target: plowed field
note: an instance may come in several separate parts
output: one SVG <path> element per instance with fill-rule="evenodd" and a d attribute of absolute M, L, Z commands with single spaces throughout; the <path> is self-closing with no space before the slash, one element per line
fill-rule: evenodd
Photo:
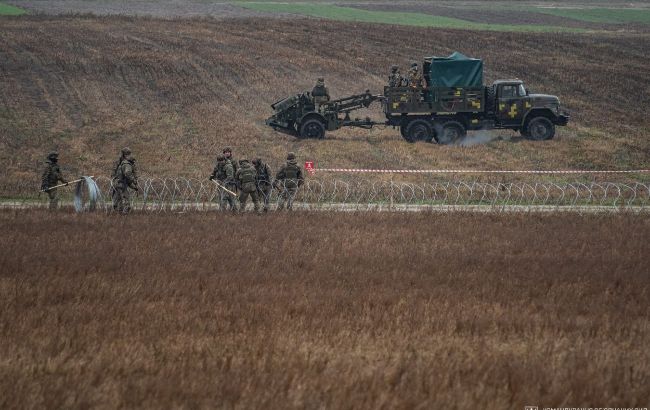
<path fill-rule="evenodd" d="M 121 146 L 129 145 L 134 151 L 143 173 L 162 175 L 208 176 L 217 152 L 226 144 L 234 147 L 236 158 L 260 155 L 276 166 L 290 149 L 297 152 L 299 160 L 315 160 L 318 166 L 423 168 L 427 167 L 520 168 L 609 168 L 622 169 L 647 167 L 650 154 L 646 108 L 650 91 L 650 69 L 647 64 L 648 36 L 641 34 L 541 34 L 462 31 L 296 19 L 169 19 L 122 17 L 33 17 L 5 18 L 0 28 L 0 154 L 4 169 L 1 179 L 34 178 L 47 151 L 58 148 L 65 173 L 106 176 Z M 405 143 L 394 129 L 340 130 L 324 141 L 300 141 L 267 128 L 262 121 L 271 114 L 270 103 L 298 91 L 310 89 L 316 77 L 324 75 L 334 98 L 365 91 L 381 92 L 389 66 L 394 63 L 404 66 L 427 55 L 445 55 L 455 50 L 484 59 L 487 80 L 517 77 L 525 79 L 533 92 L 556 94 L 572 114 L 571 126 L 559 130 L 555 140 L 542 143 L 523 141 L 510 132 L 495 132 L 502 140 L 467 148 Z M 378 110 L 369 114 L 380 120 Z"/>

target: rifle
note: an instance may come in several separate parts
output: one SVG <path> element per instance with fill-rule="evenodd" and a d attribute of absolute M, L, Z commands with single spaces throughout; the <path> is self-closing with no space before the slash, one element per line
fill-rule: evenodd
<path fill-rule="evenodd" d="M 46 192 L 53 189 L 66 186 L 70 184 L 84 180 L 84 178 L 80 178 L 78 179 L 61 184 L 55 186 L 40 190 L 40 192 Z M 90 178 L 93 178 L 93 176 L 90 176 Z"/>

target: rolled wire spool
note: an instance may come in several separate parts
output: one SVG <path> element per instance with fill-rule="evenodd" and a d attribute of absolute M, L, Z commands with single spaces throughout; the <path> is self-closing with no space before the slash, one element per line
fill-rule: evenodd
<path fill-rule="evenodd" d="M 75 185 L 74 202 L 75 212 L 94 211 L 98 202 L 101 201 L 101 192 L 95 181 L 90 176 L 83 176 L 79 182 Z"/>

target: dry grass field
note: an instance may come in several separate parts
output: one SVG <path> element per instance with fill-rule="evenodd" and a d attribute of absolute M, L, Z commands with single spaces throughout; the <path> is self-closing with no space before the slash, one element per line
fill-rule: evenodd
<path fill-rule="evenodd" d="M 345 214 L 307 213 L 235 216 L 212 213 L 177 215 L 133 215 L 128 218 L 101 214 L 0 212 L 0 408 L 176 407 L 263 408 L 448 408 L 523 409 L 524 405 L 553 406 L 647 406 L 650 395 L 650 321 L 648 264 L 650 220 L 639 215 L 581 216 L 577 215 Z"/>
<path fill-rule="evenodd" d="M 209 176 L 215 156 L 225 144 L 234 146 L 236 157 L 261 155 L 278 164 L 289 149 L 297 152 L 300 160 L 311 159 L 319 166 L 425 168 L 549 169 L 556 168 L 599 169 L 647 168 L 650 156 L 649 125 L 646 109 L 649 92 L 648 33 L 598 32 L 583 34 L 486 32 L 279 18 L 199 19 L 71 16 L 3 18 L 0 30 L 0 159 L 4 166 L 1 180 L 35 179 L 47 151 L 58 148 L 66 174 L 107 175 L 121 146 L 131 146 L 145 175 Z M 501 140 L 470 147 L 445 147 L 423 143 L 407 145 L 394 129 L 340 130 L 324 141 L 303 141 L 272 131 L 263 122 L 271 113 L 269 104 L 282 97 L 310 88 L 318 76 L 324 75 L 334 97 L 371 90 L 380 93 L 390 64 L 408 65 L 409 61 L 431 55 L 445 55 L 455 50 L 484 59 L 487 80 L 517 77 L 524 78 L 533 91 L 557 94 L 573 116 L 569 127 L 559 130 L 556 139 L 542 143 L 522 141 L 508 131 L 495 133 Z"/>

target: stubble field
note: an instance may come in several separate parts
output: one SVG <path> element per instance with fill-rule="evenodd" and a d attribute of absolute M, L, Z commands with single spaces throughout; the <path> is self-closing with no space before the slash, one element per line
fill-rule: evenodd
<path fill-rule="evenodd" d="M 526 405 L 553 406 L 648 406 L 650 370 L 650 326 L 648 261 L 650 224 L 646 217 L 631 214 L 609 215 L 340 214 L 308 213 L 233 216 L 215 213 L 120 216 L 19 211 L 0 213 L 0 384 L 0 408 L 140 407 L 305 408 L 522 408 Z"/>

